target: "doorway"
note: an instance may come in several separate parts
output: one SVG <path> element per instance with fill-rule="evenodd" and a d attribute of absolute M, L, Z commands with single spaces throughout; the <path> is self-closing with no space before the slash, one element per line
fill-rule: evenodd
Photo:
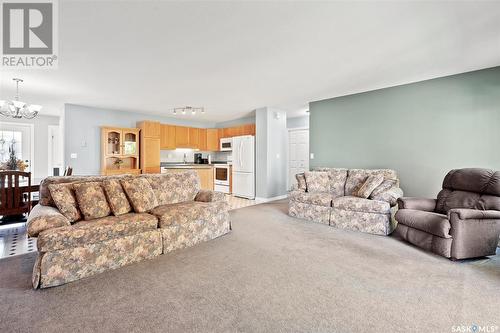
<path fill-rule="evenodd" d="M 296 183 L 295 175 L 309 170 L 309 129 L 305 128 L 299 128 L 295 129 L 289 129 L 288 152 L 288 183 L 287 187 L 291 190 L 292 185 Z"/>
<path fill-rule="evenodd" d="M 48 174 L 51 175 L 56 175 L 54 174 L 62 175 L 63 170 L 62 145 L 60 126 L 58 125 L 48 125 Z M 56 173 L 56 169 L 58 170 Z"/>

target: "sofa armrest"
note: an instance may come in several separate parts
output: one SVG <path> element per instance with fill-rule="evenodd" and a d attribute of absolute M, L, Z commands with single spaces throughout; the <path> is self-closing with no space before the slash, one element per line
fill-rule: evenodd
<path fill-rule="evenodd" d="M 37 237 L 39 233 L 43 231 L 48 229 L 71 225 L 70 221 L 57 209 L 57 208 L 38 204 L 34 206 L 29 215 L 27 221 L 28 228 L 27 229 L 29 237 Z"/>
<path fill-rule="evenodd" d="M 397 200 L 403 196 L 403 192 L 401 188 L 397 187 L 392 187 L 388 189 L 387 190 L 372 196 L 370 196 L 370 199 L 387 202 L 389 203 L 391 207 L 395 206 L 397 204 Z"/>
<path fill-rule="evenodd" d="M 455 208 L 448 211 L 448 218 L 451 222 L 453 214 L 457 214 L 458 219 L 462 220 L 473 219 L 493 219 L 500 220 L 500 211 L 494 210 L 485 210 L 469 209 L 459 208 Z"/>
<path fill-rule="evenodd" d="M 411 209 L 431 212 L 435 211 L 437 199 L 424 198 L 406 197 L 400 197 L 402 198 L 398 198 L 398 203 L 399 209 Z"/>
<path fill-rule="evenodd" d="M 226 197 L 224 193 L 211 190 L 200 190 L 196 196 L 194 201 L 205 202 L 209 202 L 226 201 Z"/>

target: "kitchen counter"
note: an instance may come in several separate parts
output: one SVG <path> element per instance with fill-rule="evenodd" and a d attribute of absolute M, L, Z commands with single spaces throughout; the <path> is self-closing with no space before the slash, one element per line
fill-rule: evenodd
<path fill-rule="evenodd" d="M 182 164 L 163 164 L 162 163 L 161 168 L 170 169 L 208 169 L 213 168 L 213 165 L 211 164 L 184 164 L 180 163 Z"/>

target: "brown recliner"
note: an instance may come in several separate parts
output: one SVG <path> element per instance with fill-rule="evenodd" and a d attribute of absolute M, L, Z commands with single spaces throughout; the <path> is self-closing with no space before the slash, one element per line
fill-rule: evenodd
<path fill-rule="evenodd" d="M 395 216 L 398 224 L 393 235 L 424 249 L 454 260 L 486 256 L 495 254 L 500 232 L 500 171 L 476 168 L 454 169 L 445 176 L 442 188 L 436 199 L 416 198 L 405 197 L 398 199 L 399 209 Z"/>

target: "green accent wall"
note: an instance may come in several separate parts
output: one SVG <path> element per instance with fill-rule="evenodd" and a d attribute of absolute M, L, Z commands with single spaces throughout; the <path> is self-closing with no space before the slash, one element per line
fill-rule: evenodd
<path fill-rule="evenodd" d="M 392 168 L 398 172 L 406 196 L 422 196 L 435 197 L 441 186 L 443 178 L 450 169 L 466 167 L 482 167 L 500 170 L 500 67 L 486 69 L 404 85 L 314 102 L 310 102 L 310 152 L 316 155 L 310 161 L 311 168 L 321 166 L 355 168 Z"/>

